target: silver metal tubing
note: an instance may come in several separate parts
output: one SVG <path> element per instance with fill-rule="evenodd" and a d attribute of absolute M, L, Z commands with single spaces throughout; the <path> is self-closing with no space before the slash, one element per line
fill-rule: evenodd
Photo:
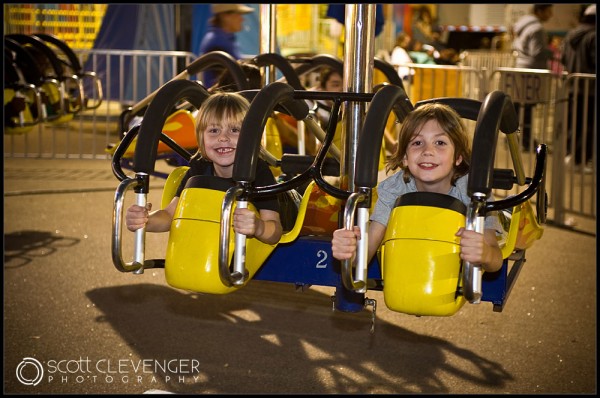
<path fill-rule="evenodd" d="M 131 263 L 126 263 L 122 257 L 122 223 L 123 203 L 126 191 L 140 183 L 135 178 L 125 178 L 118 186 L 115 193 L 112 228 L 112 257 L 114 266 L 121 272 L 133 272 L 137 274 L 143 273 L 143 269 L 145 266 L 149 268 L 152 264 L 145 264 L 143 257 L 143 254 Z M 136 233 L 136 240 L 138 239 L 138 235 Z M 135 247 L 133 251 L 138 251 Z"/>
<path fill-rule="evenodd" d="M 226 193 L 222 204 L 220 230 L 219 253 L 219 275 L 222 282 L 226 287 L 239 286 L 244 285 L 248 273 L 245 269 L 245 264 L 238 265 L 238 269 L 234 269 L 234 271 L 230 273 L 228 260 L 229 258 L 229 247 L 230 225 L 233 204 L 236 199 L 243 191 L 242 187 L 237 186 L 229 189 Z M 236 251 L 244 252 L 237 255 L 245 259 L 245 235 L 242 235 L 244 239 L 243 243 L 237 242 L 237 235 L 236 238 L 236 245 L 240 243 L 243 247 L 235 247 Z"/>
<path fill-rule="evenodd" d="M 244 275 L 245 267 L 246 241 L 246 235 L 235 232 L 235 237 L 233 273 L 235 275 Z M 237 208 L 242 208 L 246 209 L 248 206 L 248 202 L 244 200 L 237 200 Z M 239 284 L 243 284 L 243 280 L 239 280 Z"/>
<path fill-rule="evenodd" d="M 523 186 L 525 184 L 526 180 L 523 164 L 520 148 L 516 133 L 511 134 L 506 134 L 509 150 L 513 163 L 515 171 L 515 175 L 519 186 Z"/>
<path fill-rule="evenodd" d="M 102 82 L 99 78 L 95 72 L 84 72 L 81 76 L 82 80 L 85 78 L 92 79 L 96 91 L 92 91 L 97 95 L 96 101 L 93 105 L 89 105 L 89 100 L 84 104 L 86 110 L 91 110 L 99 108 L 102 103 L 103 99 L 103 95 Z M 84 99 L 85 97 L 85 91 L 84 93 Z"/>
<path fill-rule="evenodd" d="M 367 223 L 368 225 L 368 208 L 359 208 L 359 227 L 361 230 L 361 238 L 358 243 L 357 248 L 357 253 L 354 259 L 342 260 L 342 281 L 346 289 L 360 293 L 366 293 L 366 287 L 368 240 Z M 361 192 L 356 192 L 351 194 L 346 203 L 344 213 L 344 227 L 348 230 L 352 230 L 354 225 L 354 216 L 358 203 L 367 199 L 367 195 Z M 355 263 L 356 271 L 356 280 L 353 274 L 353 263 Z M 366 217 L 360 210 L 366 210 L 367 214 Z"/>
<path fill-rule="evenodd" d="M 482 296 L 482 268 L 480 264 L 475 264 L 465 261 L 463 265 L 463 295 L 471 304 L 479 304 Z M 470 231 L 475 231 L 483 234 L 485 225 L 485 217 L 480 215 L 485 208 L 486 202 L 485 194 L 475 193 L 467 208 L 466 229 Z"/>
<path fill-rule="evenodd" d="M 134 271 L 134 274 L 143 274 L 144 272 L 145 248 L 145 238 L 146 228 L 145 226 L 135 231 L 133 265 L 140 267 Z M 136 205 L 143 207 L 146 207 L 147 199 L 147 193 L 136 193 Z"/>
<path fill-rule="evenodd" d="M 372 85 L 374 65 L 374 40 L 376 4 L 345 4 L 345 23 L 346 29 L 344 53 L 344 59 L 343 88 L 345 92 L 360 93 L 372 92 Z M 347 176 L 349 190 L 354 192 L 354 176 L 359 132 L 363 122 L 366 111 L 366 104 L 359 102 L 351 102 L 346 105 L 347 112 L 344 112 L 342 135 L 342 154 L 345 158 L 341 162 L 342 173 Z"/>

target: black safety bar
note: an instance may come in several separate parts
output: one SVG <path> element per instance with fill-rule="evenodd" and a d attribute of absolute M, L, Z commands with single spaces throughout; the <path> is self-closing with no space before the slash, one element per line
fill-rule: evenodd
<path fill-rule="evenodd" d="M 328 183 L 323 177 L 323 169 L 326 162 L 327 153 L 333 141 L 340 107 L 343 101 L 358 101 L 369 102 L 373 97 L 373 93 L 358 93 L 324 92 L 304 90 L 294 90 L 288 83 L 274 82 L 259 90 L 249 90 L 239 93 L 252 102 L 241 129 L 252 129 L 250 134 L 245 133 L 239 138 L 238 147 L 249 148 L 255 153 L 235 153 L 243 158 L 236 158 L 234 166 L 234 180 L 251 182 L 254 180 L 255 164 L 258 154 L 260 139 L 269 115 L 275 110 L 280 110 L 297 118 L 304 115 L 306 104 L 303 100 L 308 99 L 325 99 L 334 101 L 332 112 L 332 121 L 329 125 L 322 144 L 317 153 L 311 166 L 298 175 L 286 181 L 269 186 L 259 187 L 246 186 L 245 192 L 249 197 L 279 193 L 298 187 L 308 180 L 313 179 L 318 186 L 326 193 L 339 199 L 347 199 L 351 192 L 336 187 Z M 302 108 L 302 113 L 294 115 L 288 108 L 293 110 L 294 102 L 300 103 L 295 105 Z M 242 143 L 242 137 L 248 137 L 249 135 L 253 138 L 245 138 Z M 310 120 L 305 115 L 305 121 Z"/>
<path fill-rule="evenodd" d="M 404 85 L 397 71 L 391 64 L 379 58 L 375 57 L 374 60 L 374 68 L 382 72 L 390 84 L 398 86 L 405 90 Z"/>
<path fill-rule="evenodd" d="M 268 118 L 272 113 L 276 105 L 280 104 L 289 111 L 292 116 L 298 120 L 302 120 L 307 116 L 309 111 L 308 106 L 304 101 L 293 101 L 294 88 L 291 85 L 279 82 L 275 82 L 266 86 L 258 92 L 251 104 L 249 109 L 243 121 L 241 129 L 245 133 L 239 136 L 238 147 L 245 149 L 242 151 L 236 151 L 235 159 L 233 169 L 233 179 L 238 182 L 243 181 L 251 183 L 254 182 L 256 171 L 257 160 L 259 155 L 261 138 Z"/>
<path fill-rule="evenodd" d="M 64 78 L 64 72 L 62 64 L 52 49 L 41 39 L 35 36 L 24 34 L 15 33 L 4 36 L 12 39 L 23 45 L 28 44 L 38 50 L 47 60 L 51 65 L 55 75 L 46 77 L 56 78 L 61 82 Z M 37 64 L 39 65 L 40 60 L 37 60 Z"/>
<path fill-rule="evenodd" d="M 32 54 L 17 41 L 9 37 L 5 36 L 4 41 L 6 48 L 12 51 L 15 55 L 14 59 L 22 74 L 27 83 L 33 84 L 36 86 L 41 87 L 45 82 L 45 78 Z"/>
<path fill-rule="evenodd" d="M 154 98 L 150 103 L 145 113 L 139 130 L 138 137 L 134 154 L 133 166 L 134 172 L 142 172 L 150 174 L 154 171 L 159 140 L 163 136 L 162 131 L 165 121 L 172 112 L 175 105 L 181 101 L 186 100 L 198 109 L 203 101 L 210 95 L 206 89 L 198 83 L 188 80 L 172 80 L 161 87 Z"/>
<path fill-rule="evenodd" d="M 60 49 L 67 58 L 69 62 L 65 63 L 74 73 L 78 75 L 83 73 L 83 68 L 82 68 L 78 58 L 71 48 L 61 39 L 54 35 L 40 32 L 32 33 L 32 35 L 46 42 L 50 43 Z"/>
<path fill-rule="evenodd" d="M 64 61 L 59 57 L 56 58 L 69 68 L 78 79 L 83 82 L 84 79 L 91 79 L 96 90 L 97 100 L 95 105 L 91 106 L 88 102 L 82 85 L 81 99 L 85 102 L 81 105 L 87 110 L 96 109 L 100 106 L 103 100 L 102 87 L 101 81 L 94 71 L 84 71 L 78 58 L 74 51 L 62 40 L 55 35 L 39 32 L 31 34 L 45 42 L 53 45 L 61 51 L 67 58 L 68 62 Z"/>
<path fill-rule="evenodd" d="M 274 53 L 266 53 L 264 54 L 260 54 L 250 60 L 251 63 L 259 67 L 273 66 L 281 71 L 288 84 L 292 86 L 296 90 L 302 90 L 304 89 L 296 72 L 288 60 L 280 54 Z"/>
<path fill-rule="evenodd" d="M 289 58 L 291 63 L 297 63 L 299 64 L 295 69 L 297 77 L 315 70 L 321 67 L 325 66 L 329 67 L 333 69 L 343 76 L 343 62 L 337 58 L 331 55 L 325 54 L 321 54 L 311 57 L 307 57 Z"/>
<path fill-rule="evenodd" d="M 230 73 L 235 83 L 240 90 L 249 89 L 249 84 L 248 79 L 241 66 L 231 55 L 223 51 L 212 51 L 202 55 L 186 67 L 185 70 L 173 78 L 168 83 L 179 80 L 187 80 L 188 76 L 195 75 L 212 66 L 222 66 Z M 153 100 L 154 97 L 162 87 L 157 90 L 146 97 L 133 106 L 126 109 L 122 112 L 119 119 L 120 123 L 120 132 L 124 133 L 128 130 L 127 125 L 133 116 L 137 115 L 148 106 L 149 102 Z"/>
<path fill-rule="evenodd" d="M 194 75 L 204 70 L 213 66 L 220 66 L 225 68 L 232 76 L 236 84 L 241 90 L 250 88 L 246 75 L 240 65 L 234 57 L 223 51 L 212 51 L 202 55 L 186 67 L 186 72 L 190 75 Z"/>
<path fill-rule="evenodd" d="M 364 121 L 362 130 L 359 136 L 358 149 L 356 156 L 355 173 L 354 182 L 357 187 L 366 187 L 373 188 L 377 185 L 379 156 L 383 135 L 388 119 L 389 114 L 393 109 L 400 122 L 413 110 L 413 106 L 403 88 L 395 85 L 386 85 L 376 92 L 373 97 Z"/>
<path fill-rule="evenodd" d="M 503 92 L 499 91 L 493 91 L 487 95 L 482 104 L 476 124 L 472 147 L 477 149 L 472 151 L 471 165 L 477 165 L 470 170 L 468 185 L 468 193 L 470 197 L 475 193 L 481 193 L 489 197 L 492 189 L 492 185 L 495 155 L 501 121 L 504 120 L 503 125 L 504 132 L 510 134 L 518 131 L 518 117 L 509 96 Z"/>

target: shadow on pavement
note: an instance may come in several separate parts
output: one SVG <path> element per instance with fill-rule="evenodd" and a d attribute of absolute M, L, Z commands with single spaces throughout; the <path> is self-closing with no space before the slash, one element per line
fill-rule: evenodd
<path fill-rule="evenodd" d="M 4 268 L 16 268 L 24 266 L 32 262 L 34 258 L 48 256 L 56 252 L 58 249 L 75 245 L 79 243 L 81 239 L 60 236 L 55 233 L 47 231 L 23 230 L 4 235 Z"/>
<path fill-rule="evenodd" d="M 371 312 L 350 313 L 331 312 L 331 299 L 325 294 L 311 290 L 299 292 L 289 285 L 272 282 L 254 281 L 238 291 L 227 295 L 209 295 L 192 293 L 152 284 L 127 285 L 95 289 L 85 293 L 103 314 L 96 322 L 107 322 L 140 357 L 165 361 L 181 358 L 194 358 L 199 365 L 195 374 L 178 375 L 167 370 L 160 375 L 169 391 L 179 393 L 352 393 L 447 393 L 452 389 L 440 381 L 449 375 L 478 385 L 502 388 L 511 377 L 501 365 L 442 339 L 417 334 L 377 318 L 374 334 L 370 334 Z M 458 357 L 462 367 L 449 366 L 448 356 Z"/>

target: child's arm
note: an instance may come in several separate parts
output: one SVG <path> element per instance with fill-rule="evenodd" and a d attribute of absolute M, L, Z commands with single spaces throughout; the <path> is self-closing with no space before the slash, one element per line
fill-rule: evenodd
<path fill-rule="evenodd" d="M 333 257 L 339 260 L 346 260 L 352 258 L 356 252 L 357 246 L 357 240 L 361 238 L 360 230 L 358 226 L 354 226 L 353 230 L 339 229 L 333 232 L 332 247 L 332 253 Z M 368 237 L 369 241 L 368 246 L 368 261 L 370 261 L 375 254 L 383 239 L 386 230 L 386 226 L 372 220 L 369 224 Z"/>
<path fill-rule="evenodd" d="M 481 265 L 484 270 L 488 272 L 495 272 L 501 268 L 503 261 L 501 250 L 498 244 L 495 231 L 492 229 L 485 229 L 484 234 L 481 234 L 474 231 L 469 231 L 464 228 L 460 228 L 456 235 L 460 237 L 460 241 L 461 251 L 460 256 L 462 260 Z"/>
<path fill-rule="evenodd" d="M 128 230 L 132 231 L 132 232 L 145 226 L 147 232 L 165 232 L 169 231 L 177 204 L 180 197 L 174 197 L 170 203 L 165 209 L 162 209 L 149 213 L 153 204 L 149 203 L 145 208 L 134 204 L 127 209 L 126 218 L 126 223 Z"/>
<path fill-rule="evenodd" d="M 233 223 L 234 230 L 239 233 L 256 238 L 262 242 L 269 244 L 275 244 L 280 240 L 283 230 L 280 219 L 280 214 L 276 211 L 261 209 L 258 217 L 252 210 L 241 208 L 237 208 L 234 212 Z"/>

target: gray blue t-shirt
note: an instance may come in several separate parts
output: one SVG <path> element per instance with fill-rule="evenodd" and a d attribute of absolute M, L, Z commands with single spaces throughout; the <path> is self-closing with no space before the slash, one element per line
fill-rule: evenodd
<path fill-rule="evenodd" d="M 385 179 L 378 185 L 377 190 L 378 198 L 370 218 L 371 221 L 375 221 L 387 227 L 390 216 L 396 202 L 397 198 L 404 194 L 418 191 L 413 178 L 406 184 L 403 179 L 403 171 L 399 171 Z M 467 193 L 468 174 L 457 179 L 455 185 L 449 190 L 448 195 L 456 198 L 468 206 L 471 200 Z M 503 231 L 496 212 L 489 212 L 485 219 L 485 229 L 493 229 L 498 233 L 502 233 Z M 489 199 L 494 199 L 491 194 Z"/>

